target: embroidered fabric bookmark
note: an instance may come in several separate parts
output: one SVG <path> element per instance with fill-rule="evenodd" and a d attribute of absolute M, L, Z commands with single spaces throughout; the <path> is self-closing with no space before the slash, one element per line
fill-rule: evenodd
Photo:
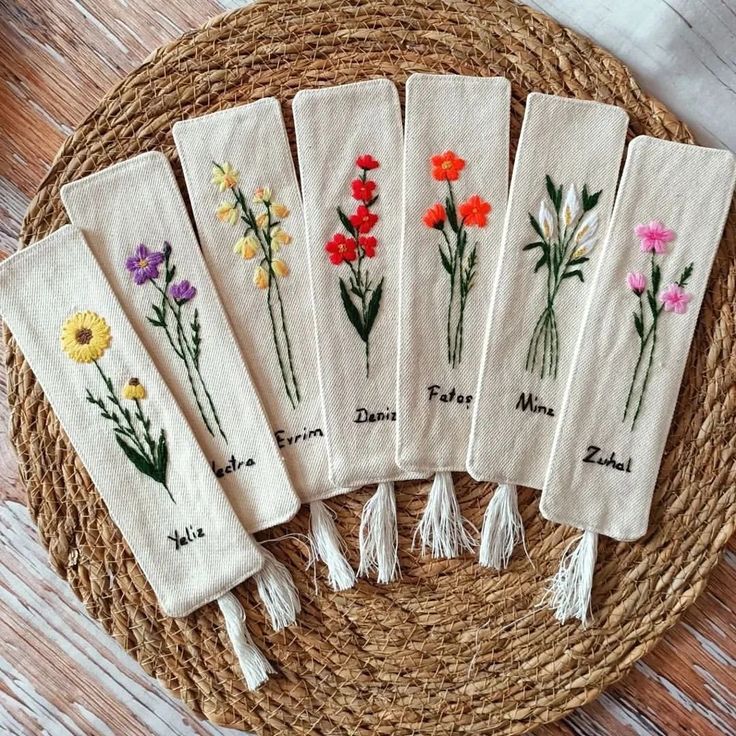
<path fill-rule="evenodd" d="M 464 524 L 453 489 L 452 471 L 464 471 L 470 431 L 471 408 L 479 373 L 487 315 L 502 232 L 508 185 L 510 84 L 507 79 L 415 74 L 406 83 L 406 108 L 399 325 L 397 412 L 397 463 L 406 470 L 436 473 L 426 508 L 418 528 L 422 549 L 431 549 L 433 556 L 454 557 L 476 545 Z"/>
<path fill-rule="evenodd" d="M 261 568 L 263 558 L 259 548 L 240 523 L 214 477 L 177 404 L 131 326 L 78 230 L 69 225 L 0 263 L 0 312 L 49 400 L 64 429 L 156 595 L 164 614 L 173 617 L 185 616 L 206 603 L 217 600 L 248 685 L 257 688 L 273 670 L 245 630 L 243 609 L 230 590 Z"/>
<path fill-rule="evenodd" d="M 340 591 L 353 586 L 356 576 L 342 553 L 342 545 L 329 512 L 321 501 L 348 490 L 330 483 L 317 372 L 316 348 L 301 197 L 280 105 L 274 97 L 174 124 L 173 132 L 204 257 L 267 414 L 294 486 L 302 501 L 312 504 L 311 523 L 318 526 L 312 540 L 321 558 L 328 564 L 331 586 Z"/>
<path fill-rule="evenodd" d="M 624 110 L 599 103 L 533 93 L 529 94 L 511 183 L 501 252 L 499 256 L 480 377 L 475 398 L 467 463 L 469 473 L 478 480 L 500 483 L 487 509 L 481 537 L 480 563 L 499 570 L 507 565 L 515 544 L 523 539 L 523 524 L 517 508 L 516 484 L 541 489 L 566 379 L 596 256 L 596 245 L 606 227 L 613 201 L 628 120 Z"/>
<path fill-rule="evenodd" d="M 736 160 L 730 152 L 641 137 L 631 143 L 609 231 L 599 261 L 558 424 L 541 501 L 543 517 L 585 530 L 579 543 L 570 545 L 550 588 L 550 602 L 560 622 L 574 616 L 587 624 L 598 534 L 622 541 L 635 540 L 646 533 L 652 497 L 697 319 L 734 190 Z"/>
<path fill-rule="evenodd" d="M 171 167 L 163 154 L 151 151 L 62 187 L 61 196 L 72 223 L 81 228 L 92 251 L 133 326 L 178 401 L 239 519 L 251 534 L 292 518 L 300 502 L 291 484 L 262 407 L 201 254 Z M 272 555 L 268 554 L 260 584 L 280 588 L 262 600 L 277 628 L 295 618 L 299 605 L 294 588 L 282 588 L 283 572 Z M 281 600 L 287 610 L 273 610 L 268 603 Z"/>
<path fill-rule="evenodd" d="M 401 113 L 397 90 L 389 80 L 379 79 L 323 89 L 300 91 L 293 100 L 293 111 L 302 187 L 317 341 L 318 365 L 331 480 L 335 485 L 353 487 L 379 482 L 377 495 L 366 505 L 361 522 L 361 575 L 376 571 L 379 582 L 390 582 L 398 574 L 393 481 L 413 476 L 395 465 L 396 314 L 398 303 L 398 262 L 395 256 L 400 234 L 402 135 Z"/>

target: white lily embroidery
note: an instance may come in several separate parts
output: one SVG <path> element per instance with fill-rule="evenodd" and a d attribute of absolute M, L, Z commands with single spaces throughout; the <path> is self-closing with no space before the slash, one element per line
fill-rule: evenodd
<path fill-rule="evenodd" d="M 555 232 L 555 218 L 553 213 L 546 201 L 544 199 L 540 205 L 538 222 L 546 240 L 549 242 L 554 236 Z"/>
<path fill-rule="evenodd" d="M 599 225 L 599 219 L 597 213 L 593 211 L 589 211 L 583 217 L 575 232 L 574 242 L 577 247 L 575 252 L 574 257 L 581 257 L 590 253 L 596 245 Z"/>
<path fill-rule="evenodd" d="M 561 215 L 562 215 L 562 225 L 566 228 L 570 227 L 577 219 L 581 213 L 581 202 L 576 187 L 573 183 L 568 189 L 563 203 Z"/>

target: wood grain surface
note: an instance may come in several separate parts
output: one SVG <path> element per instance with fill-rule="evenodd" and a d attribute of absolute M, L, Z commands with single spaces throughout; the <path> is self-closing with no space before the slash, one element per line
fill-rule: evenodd
<path fill-rule="evenodd" d="M 130 657 L 89 618 L 66 584 L 50 570 L 28 514 L 7 432 L 7 404 L 0 401 L 0 620 L 0 734 L 176 735 L 237 733 L 201 722 L 144 673 Z M 153 49 L 217 14 L 242 3 L 230 0 L 160 0 L 156 4 L 137 0 L 0 0 L 0 258 L 14 251 L 21 218 L 60 144 L 110 87 L 147 57 Z M 596 701 L 562 722 L 537 729 L 538 736 L 711 735 L 736 733 L 736 545 L 733 541 L 704 594 L 651 654 L 636 665 L 632 673 Z M 678 19 L 689 53 L 708 65 L 715 55 L 723 66 L 692 80 L 692 86 L 710 87 L 716 97 L 718 84 L 707 76 L 714 73 L 726 88 L 723 109 L 689 110 L 693 122 L 720 142 L 736 131 L 736 118 L 731 117 L 731 127 L 719 123 L 735 100 L 728 74 L 736 69 L 736 0 L 638 0 L 620 4 L 591 1 L 572 3 L 539 0 L 532 4 L 565 22 L 565 13 L 595 38 L 594 25 L 602 26 L 604 47 L 615 29 L 638 28 L 636 14 L 669 13 Z M 645 67 L 651 71 L 654 57 L 668 48 L 649 46 Z M 657 95 L 668 104 L 668 84 L 657 76 Z M 682 82 L 671 75 L 672 98 L 677 101 Z M 717 44 L 730 43 L 730 58 Z"/>

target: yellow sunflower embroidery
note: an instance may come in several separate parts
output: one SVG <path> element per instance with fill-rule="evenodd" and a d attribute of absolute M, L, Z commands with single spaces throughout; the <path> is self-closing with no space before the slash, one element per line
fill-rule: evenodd
<path fill-rule="evenodd" d="M 124 387 L 122 393 L 124 398 L 128 400 L 142 400 L 146 398 L 146 391 L 144 387 L 140 382 L 138 378 L 132 377 Z"/>
<path fill-rule="evenodd" d="M 93 311 L 77 312 L 63 323 L 60 338 L 62 347 L 65 353 L 74 361 L 80 363 L 89 363 L 99 360 L 111 343 L 111 334 L 109 326 L 105 320 Z"/>

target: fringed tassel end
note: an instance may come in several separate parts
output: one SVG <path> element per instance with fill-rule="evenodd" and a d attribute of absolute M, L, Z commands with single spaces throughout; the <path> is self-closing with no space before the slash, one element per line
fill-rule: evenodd
<path fill-rule="evenodd" d="M 572 541 L 567 547 L 560 562 L 559 569 L 550 582 L 547 597 L 548 606 L 555 611 L 555 617 L 562 623 L 571 618 L 578 618 L 585 628 L 590 621 L 590 606 L 592 586 L 597 553 L 598 533 L 586 530 L 579 539 Z"/>
<path fill-rule="evenodd" d="M 261 544 L 261 551 L 264 556 L 264 565 L 254 576 L 260 598 L 270 619 L 272 627 L 275 631 L 280 631 L 294 623 L 301 609 L 298 592 L 292 577 L 286 566 L 276 559 L 273 554 Z"/>
<path fill-rule="evenodd" d="M 226 628 L 232 645 L 239 662 L 247 687 L 252 691 L 258 689 L 275 671 L 273 667 L 253 641 L 246 627 L 244 609 L 233 593 L 229 592 L 218 598 L 218 603 L 225 620 Z"/>
<path fill-rule="evenodd" d="M 331 512 L 322 501 L 315 501 L 310 503 L 310 531 L 316 558 L 324 563 L 328 570 L 328 582 L 331 588 L 336 591 L 346 590 L 354 586 L 356 581 L 355 573 L 345 557 L 344 553 L 345 545 L 340 537 Z"/>
<path fill-rule="evenodd" d="M 484 516 L 480 540 L 479 561 L 482 566 L 489 567 L 499 571 L 505 569 L 508 565 L 515 546 L 520 542 L 524 542 L 524 532 L 523 521 L 518 509 L 518 500 L 516 486 L 509 484 L 499 484 L 494 493 L 489 503 Z"/>
<path fill-rule="evenodd" d="M 396 502 L 393 482 L 385 482 L 379 484 L 375 493 L 365 504 L 362 511 L 359 535 L 360 563 L 357 575 L 367 577 L 375 571 L 378 584 L 391 583 L 401 575 L 398 557 L 398 536 L 396 510 Z"/>
<path fill-rule="evenodd" d="M 451 472 L 439 472 L 435 474 L 433 483 L 424 512 L 415 532 L 415 541 L 418 534 L 420 537 L 422 554 L 429 550 L 434 558 L 456 558 L 465 551 L 472 551 L 477 543 L 466 529 L 466 522 L 462 515 L 454 489 Z"/>

